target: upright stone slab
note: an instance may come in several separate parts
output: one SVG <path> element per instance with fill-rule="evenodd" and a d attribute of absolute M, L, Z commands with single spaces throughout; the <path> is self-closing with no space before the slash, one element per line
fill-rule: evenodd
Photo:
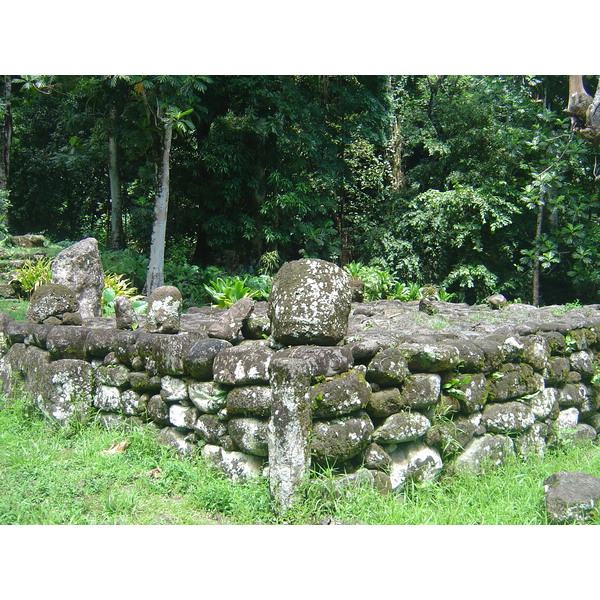
<path fill-rule="evenodd" d="M 288 263 L 281 268 L 274 280 L 270 295 L 268 312 L 271 323 L 271 335 L 275 341 L 288 345 L 314 344 L 319 345 L 334 345 L 342 340 L 347 331 L 352 295 L 348 275 L 336 265 L 319 259 L 304 259 Z"/>
<path fill-rule="evenodd" d="M 307 475 L 310 464 L 310 437 L 312 421 L 309 393 L 310 375 L 301 361 L 290 359 L 274 359 L 270 366 L 270 380 L 272 391 L 271 417 L 268 423 L 267 440 L 269 461 L 270 485 L 271 495 L 280 511 L 284 511 L 291 506 L 295 499 L 298 487 Z"/>
<path fill-rule="evenodd" d="M 60 252 L 51 263 L 52 282 L 67 286 L 73 291 L 79 302 L 79 312 L 84 320 L 101 316 L 101 297 L 104 285 L 104 274 L 99 252 L 97 240 L 93 238 L 86 238 Z"/>

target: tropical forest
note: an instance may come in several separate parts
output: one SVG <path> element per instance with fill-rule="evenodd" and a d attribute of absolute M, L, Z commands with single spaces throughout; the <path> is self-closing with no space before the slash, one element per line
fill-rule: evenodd
<path fill-rule="evenodd" d="M 415 299 L 424 286 L 435 287 L 441 299 L 475 304 L 498 292 L 509 300 L 541 305 L 600 302 L 599 160 L 600 102 L 597 76 L 342 75 L 338 76 L 294 75 L 112 75 L 3 75 L 0 102 L 1 145 L 0 184 L 1 237 L 38 233 L 60 247 L 89 236 L 98 240 L 106 270 L 126 279 L 143 295 L 164 284 L 176 285 L 189 302 L 207 303 L 236 289 L 267 298 L 270 279 L 285 262 L 312 256 L 336 263 L 366 281 L 366 299 Z"/>

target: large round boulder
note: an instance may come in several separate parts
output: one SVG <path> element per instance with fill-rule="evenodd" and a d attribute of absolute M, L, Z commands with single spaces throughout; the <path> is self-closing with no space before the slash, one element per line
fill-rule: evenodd
<path fill-rule="evenodd" d="M 274 340 L 286 345 L 302 345 L 306 344 L 325 345 L 334 345 L 342 340 L 347 331 L 352 295 L 348 275 L 336 265 L 319 259 L 303 259 L 290 262 L 283 266 L 275 277 L 269 299 L 269 308 L 268 312 L 271 323 L 271 333 Z"/>

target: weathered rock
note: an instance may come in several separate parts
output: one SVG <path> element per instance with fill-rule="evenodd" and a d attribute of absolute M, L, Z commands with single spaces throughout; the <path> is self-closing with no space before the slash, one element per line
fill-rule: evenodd
<path fill-rule="evenodd" d="M 490 305 L 492 309 L 498 310 L 504 308 L 508 303 L 507 299 L 501 294 L 494 294 L 489 296 L 486 301 Z"/>
<path fill-rule="evenodd" d="M 224 349 L 215 358 L 213 364 L 213 374 L 215 382 L 223 384 L 240 386 L 269 383 L 269 365 L 274 354 L 272 350 L 263 343 L 253 342 Z"/>
<path fill-rule="evenodd" d="M 532 367 L 527 364 L 516 364 L 508 363 L 504 365 L 488 379 L 488 392 L 489 390 L 488 402 L 501 402 L 518 398 L 541 391 L 542 387 L 539 380 L 535 377 Z"/>
<path fill-rule="evenodd" d="M 481 371 L 485 363 L 485 356 L 480 347 L 473 343 L 465 340 L 447 340 L 444 345 L 452 346 L 458 350 L 458 363 L 455 368 L 462 373 L 473 373 Z"/>
<path fill-rule="evenodd" d="M 200 412 L 205 413 L 216 413 L 227 405 L 227 391 L 213 381 L 206 382 L 190 381 L 188 385 L 188 391 L 189 399 Z"/>
<path fill-rule="evenodd" d="M 464 451 L 453 461 L 453 467 L 456 471 L 465 470 L 479 473 L 483 473 L 489 468 L 503 464 L 508 457 L 514 454 L 514 445 L 512 440 L 508 436 L 487 434 L 485 436 L 473 438 L 467 445 Z"/>
<path fill-rule="evenodd" d="M 177 453 L 190 456 L 195 454 L 197 450 L 197 446 L 193 442 L 193 437 L 189 434 L 184 433 L 173 427 L 165 427 L 159 432 L 158 441 L 174 449 Z"/>
<path fill-rule="evenodd" d="M 411 371 L 424 372 L 442 372 L 454 369 L 459 364 L 459 352 L 457 348 L 451 345 L 437 344 L 426 344 L 405 343 L 397 345 L 397 349 L 406 359 L 408 367 Z"/>
<path fill-rule="evenodd" d="M 471 374 L 459 378 L 460 382 L 456 385 L 456 389 L 463 393 L 458 394 L 458 401 L 463 412 L 467 414 L 480 411 L 487 402 L 488 394 L 488 386 L 486 378 L 483 374 Z"/>
<path fill-rule="evenodd" d="M 549 342 L 543 336 L 537 335 L 531 335 L 523 338 L 524 345 L 523 354 L 523 360 L 533 367 L 534 370 L 541 371 L 547 367 L 551 352 Z"/>
<path fill-rule="evenodd" d="M 46 346 L 54 359 L 65 358 L 83 360 L 87 359 L 87 340 L 88 330 L 83 328 L 78 328 L 62 327 L 58 326 L 51 329 L 48 333 L 46 339 Z"/>
<path fill-rule="evenodd" d="M 208 330 L 208 336 L 211 338 L 223 339 L 232 343 L 241 337 L 241 331 L 245 320 L 247 320 L 254 309 L 254 301 L 250 298 L 241 298 L 222 314 L 218 320 L 211 324 Z"/>
<path fill-rule="evenodd" d="M 282 267 L 274 279 L 270 295 L 268 312 L 271 323 L 271 335 L 278 342 L 288 345 L 334 345 L 342 340 L 347 331 L 352 295 L 349 283 L 349 276 L 337 265 L 317 259 L 303 259 L 288 263 Z"/>
<path fill-rule="evenodd" d="M 30 303 L 26 315 L 27 321 L 34 323 L 42 323 L 52 317 L 61 317 L 65 313 L 70 313 L 78 311 L 78 302 L 77 298 L 72 290 L 64 285 L 53 283 L 49 283 L 40 286 L 34 291 L 30 299 Z M 61 318 L 59 322 L 63 322 Z"/>
<path fill-rule="evenodd" d="M 138 325 L 138 320 L 130 298 L 126 296 L 116 296 L 114 300 L 115 320 L 117 329 L 122 330 L 134 330 Z"/>
<path fill-rule="evenodd" d="M 180 292 L 176 287 L 170 286 L 162 286 L 157 288 L 153 291 L 148 299 L 148 308 L 146 322 L 146 328 L 148 332 L 154 333 L 175 334 L 180 331 L 180 324 L 183 300 Z"/>
<path fill-rule="evenodd" d="M 129 384 L 130 376 L 131 374 L 129 370 L 125 365 L 119 364 L 114 364 L 112 365 L 102 365 L 95 369 L 95 373 L 98 381 L 102 384 L 121 388 Z"/>
<path fill-rule="evenodd" d="M 100 410 L 111 412 L 121 412 L 121 391 L 116 387 L 104 385 L 99 385 L 96 390 L 93 402 L 94 406 Z"/>
<path fill-rule="evenodd" d="M 200 450 L 203 457 L 218 470 L 224 474 L 232 481 L 244 481 L 255 478 L 260 477 L 263 466 L 263 460 L 258 457 L 235 451 L 227 451 L 216 445 L 207 444 Z"/>
<path fill-rule="evenodd" d="M 364 412 L 359 412 L 353 415 L 326 421 L 313 421 L 312 448 L 314 459 L 319 462 L 329 462 L 344 461 L 360 453 L 367 445 L 374 430 L 373 425 L 368 415 Z"/>
<path fill-rule="evenodd" d="M 93 374 L 91 364 L 80 360 L 62 359 L 50 363 L 46 365 L 38 381 L 37 389 L 36 402 L 42 412 L 63 425 L 73 422 L 80 422 L 85 420 L 90 412 L 93 395 Z"/>
<path fill-rule="evenodd" d="M 518 433 L 524 431 L 532 425 L 535 421 L 535 417 L 530 406 L 521 402 L 509 402 L 500 404 L 489 404 L 484 408 L 482 418 L 482 423 L 488 431 L 495 433 Z"/>
<path fill-rule="evenodd" d="M 160 392 L 161 388 L 161 378 L 158 376 L 151 376 L 148 372 L 143 371 L 139 372 L 129 372 L 129 383 L 132 389 L 138 393 L 148 393 L 155 394 Z"/>
<path fill-rule="evenodd" d="M 134 416 L 144 414 L 145 411 L 150 398 L 149 394 L 140 394 L 130 389 L 122 392 L 121 395 L 122 414 Z"/>
<path fill-rule="evenodd" d="M 146 413 L 149 419 L 160 424 L 169 424 L 169 406 L 163 400 L 160 395 L 154 395 L 149 399 L 146 409 Z"/>
<path fill-rule="evenodd" d="M 594 374 L 594 359 L 592 355 L 589 351 L 581 351 L 572 353 L 569 358 L 572 371 L 573 370 L 580 373 L 585 380 L 589 381 Z"/>
<path fill-rule="evenodd" d="M 441 376 L 438 374 L 429 374 L 419 373 L 408 376 L 400 391 L 405 406 L 411 409 L 419 409 L 428 407 L 437 403 L 439 399 L 441 388 Z"/>
<path fill-rule="evenodd" d="M 347 347 L 329 347 L 307 346 L 300 346 L 277 351 L 273 358 L 288 358 L 300 360 L 304 363 L 310 374 L 313 379 L 320 377 L 331 377 L 348 371 L 353 365 L 353 358 L 351 350 Z"/>
<path fill-rule="evenodd" d="M 335 477 L 323 492 L 324 497 L 338 499 L 344 497 L 349 497 L 356 494 L 360 489 L 371 488 L 376 490 L 383 494 L 389 494 L 392 490 L 391 480 L 388 474 L 366 468 L 360 468 L 356 472 Z M 327 524 L 345 524 L 341 522 Z M 355 524 L 353 521 L 346 524 Z"/>
<path fill-rule="evenodd" d="M 312 422 L 311 406 L 309 396 L 310 374 L 303 363 L 299 360 L 287 358 L 279 358 L 273 360 L 270 366 L 270 381 L 272 392 L 271 416 L 268 422 L 267 433 L 270 487 L 271 496 L 279 511 L 285 511 L 296 501 L 299 487 L 308 476 L 311 458 L 311 449 L 310 438 Z"/>
<path fill-rule="evenodd" d="M 184 406 L 178 404 L 174 404 L 169 407 L 169 420 L 172 426 L 191 430 L 194 429 L 196 421 L 198 417 L 198 412 L 194 407 Z"/>
<path fill-rule="evenodd" d="M 224 350 L 232 347 L 231 343 L 225 340 L 211 339 L 198 340 L 185 354 L 184 359 L 184 364 L 185 372 L 191 377 L 197 380 L 203 381 L 207 381 L 211 379 L 213 375 L 213 365 L 215 357 Z"/>
<path fill-rule="evenodd" d="M 104 285 L 104 273 L 99 253 L 97 240 L 93 238 L 86 238 L 60 252 L 51 263 L 52 283 L 64 285 L 71 289 L 78 301 L 79 308 L 68 312 L 79 312 L 84 320 L 101 316 L 101 298 Z"/>
<path fill-rule="evenodd" d="M 482 427 L 481 422 L 482 416 L 479 411 L 468 416 L 459 415 L 451 420 L 445 419 L 433 422 L 432 426 L 427 432 L 424 439 L 429 446 L 433 446 L 439 449 L 444 456 L 451 456 L 463 451 L 472 438 L 476 435 L 485 433 L 485 428 Z"/>
<path fill-rule="evenodd" d="M 112 329 L 104 329 L 84 328 L 87 332 L 86 339 L 86 352 L 88 356 L 102 359 L 109 353 L 114 352 L 119 360 L 125 364 L 130 364 L 132 356 L 136 351 L 134 346 L 137 340 L 137 334 L 133 332 L 129 332 Z"/>
<path fill-rule="evenodd" d="M 371 443 L 365 450 L 363 456 L 363 464 L 368 469 L 375 469 L 388 472 L 391 465 L 391 457 L 382 447 L 375 443 Z"/>
<path fill-rule="evenodd" d="M 598 507 L 600 503 L 600 478 L 591 475 L 583 472 L 562 472 L 551 475 L 544 481 L 545 491 L 544 503 L 550 520 L 556 523 L 583 523 L 598 515 Z"/>
<path fill-rule="evenodd" d="M 43 235 L 31 234 L 24 235 L 19 235 L 9 236 L 5 241 L 10 245 L 25 248 L 31 248 L 42 247 L 46 244 L 46 239 Z"/>
<path fill-rule="evenodd" d="M 417 412 L 399 412 L 388 417 L 373 433 L 372 438 L 375 442 L 382 443 L 400 443 L 414 441 L 425 435 L 427 431 L 431 426 L 431 422 L 423 415 Z"/>
<path fill-rule="evenodd" d="M 81 315 L 79 312 L 67 312 L 62 315 L 62 326 L 80 326 L 84 323 Z"/>
<path fill-rule="evenodd" d="M 272 394 L 271 387 L 262 385 L 264 386 L 247 386 L 237 387 L 231 390 L 227 395 L 226 404 L 228 414 L 237 415 L 267 417 L 271 415 Z"/>
<path fill-rule="evenodd" d="M 237 417 L 229 420 L 227 426 L 228 432 L 236 445 L 242 452 L 253 455 L 266 457 L 268 455 L 267 432 L 267 421 L 262 420 L 250 417 Z"/>
<path fill-rule="evenodd" d="M 577 407 L 581 407 L 589 397 L 588 391 L 585 385 L 581 384 L 567 384 L 559 390 L 558 399 L 559 406 L 565 406 L 569 407 L 573 406 Z"/>
<path fill-rule="evenodd" d="M 372 393 L 370 400 L 366 408 L 367 412 L 373 417 L 386 417 L 399 412 L 405 407 L 404 403 L 404 399 L 401 394 L 399 389 L 394 387 L 395 388 L 388 388 Z"/>
<path fill-rule="evenodd" d="M 185 381 L 179 378 L 167 375 L 161 378 L 161 390 L 160 394 L 165 401 L 170 402 L 179 401 L 179 402 L 188 400 L 188 390 Z"/>
<path fill-rule="evenodd" d="M 390 475 L 392 489 L 397 489 L 409 480 L 414 481 L 418 483 L 435 478 L 441 471 L 443 467 L 442 459 L 437 451 L 423 443 L 419 442 L 404 444 L 390 453 L 391 462 Z"/>
<path fill-rule="evenodd" d="M 395 387 L 401 385 L 410 373 L 405 355 L 397 349 L 393 348 L 386 348 L 377 353 L 368 366 L 366 376 L 367 380 L 386 387 Z"/>
<path fill-rule="evenodd" d="M 554 410 L 558 408 L 558 400 L 559 394 L 557 388 L 544 388 L 543 390 L 532 397 L 529 403 L 535 417 L 540 420 L 543 420 L 549 417 Z"/>
<path fill-rule="evenodd" d="M 371 388 L 362 375 L 355 371 L 350 371 L 341 375 L 336 376 L 324 382 L 312 386 L 310 390 L 310 399 L 313 409 L 313 415 L 317 418 L 342 416 L 364 408 L 370 400 L 371 394 Z"/>
<path fill-rule="evenodd" d="M 202 414 L 197 419 L 194 425 L 197 437 L 209 444 L 214 444 L 221 445 L 222 438 L 228 435 L 227 425 L 214 414 Z"/>
<path fill-rule="evenodd" d="M 579 413 L 578 408 L 572 407 L 567 409 L 560 411 L 554 423 L 555 428 L 558 432 L 562 433 L 566 432 L 570 430 L 574 430 L 577 426 L 579 421 Z"/>
<path fill-rule="evenodd" d="M 544 456 L 547 443 L 546 443 L 549 433 L 549 427 L 543 423 L 534 423 L 529 429 L 517 437 L 514 443 L 517 454 L 523 457 L 536 456 Z"/>
<path fill-rule="evenodd" d="M 135 350 L 144 361 L 146 369 L 152 374 L 180 376 L 184 374 L 185 370 L 184 358 L 193 346 L 199 341 L 193 334 L 165 335 L 159 335 L 147 333 L 142 333 L 137 336 Z M 120 361 L 125 362 L 117 348 L 116 354 Z M 126 336 L 129 332 L 120 332 Z"/>
<path fill-rule="evenodd" d="M 355 363 L 369 363 L 374 357 L 382 348 L 381 343 L 374 339 L 368 339 L 366 340 L 355 341 L 349 344 L 352 354 Z"/>

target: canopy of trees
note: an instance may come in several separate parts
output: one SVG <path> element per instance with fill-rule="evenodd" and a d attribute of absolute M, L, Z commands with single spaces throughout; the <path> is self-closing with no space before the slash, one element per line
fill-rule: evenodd
<path fill-rule="evenodd" d="M 593 136 L 599 98 L 584 91 L 597 89 L 597 76 L 581 79 L 584 113 L 570 100 L 569 76 L 35 76 L 5 75 L 0 108 L 1 140 L 0 207 L 10 234 L 43 233 L 55 241 L 93 236 L 110 248 L 126 248 L 149 258 L 147 292 L 163 282 L 164 259 L 192 265 L 215 265 L 232 272 L 253 272 L 270 259 L 273 264 L 310 255 L 344 264 L 354 261 L 380 266 L 407 282 L 442 285 L 466 302 L 478 302 L 493 292 L 535 303 L 599 302 L 600 277 L 597 268 L 600 252 L 598 137 Z"/>

